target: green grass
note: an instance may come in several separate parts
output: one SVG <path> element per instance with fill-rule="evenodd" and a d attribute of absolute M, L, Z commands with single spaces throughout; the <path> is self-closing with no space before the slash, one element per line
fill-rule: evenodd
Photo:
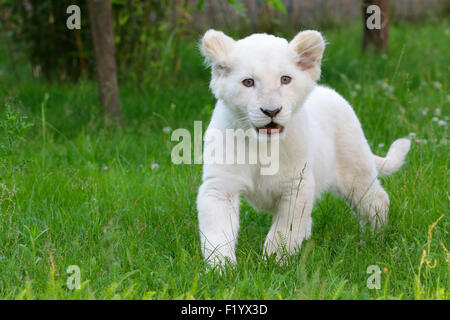
<path fill-rule="evenodd" d="M 169 84 L 137 91 L 132 84 L 121 83 L 121 101 L 129 124 L 124 130 L 109 126 L 102 121 L 95 84 L 87 79 L 76 85 L 68 83 L 49 83 L 31 79 L 25 63 L 20 65 L 21 80 L 14 79 L 6 53 L 0 50 L 0 91 L 1 121 L 5 122 L 6 103 L 16 112 L 25 116 L 35 125 L 23 134 L 1 130 L 0 139 L 3 143 L 0 192 L 0 298 L 53 299 L 119 298 L 132 299 L 449 299 L 449 173 L 448 126 L 431 119 L 435 116 L 444 121 L 449 115 L 449 69 L 448 62 L 450 24 L 443 22 L 439 24 L 391 26 L 391 51 L 383 56 L 372 54 L 362 55 L 360 51 L 360 30 L 358 26 L 323 30 L 328 41 L 321 82 L 334 88 L 352 103 L 374 152 L 383 156 L 393 140 L 414 132 L 419 142 L 414 142 L 402 171 L 381 180 L 391 199 L 390 219 L 388 227 L 375 235 L 361 233 L 358 222 L 342 200 L 326 194 L 315 206 L 313 236 L 292 259 L 289 267 L 262 260 L 262 247 L 272 219 L 268 214 L 256 212 L 245 202 L 241 210 L 241 228 L 237 250 L 238 266 L 221 274 L 206 272 L 200 249 L 195 200 L 201 177 L 201 165 L 173 165 L 170 160 L 171 149 L 176 143 L 170 141 L 170 135 L 163 132 L 164 127 L 193 129 L 193 120 L 203 120 L 206 127 L 215 101 L 208 89 L 209 71 L 204 69 L 194 40 L 183 47 L 181 73 L 177 80 Z M 383 270 L 380 290 L 369 290 L 366 285 L 369 265 L 377 265 Z M 81 270 L 82 289 L 70 291 L 66 285 L 69 265 L 78 265 Z M 6 141 L 13 139 L 14 144 L 9 150 Z"/>

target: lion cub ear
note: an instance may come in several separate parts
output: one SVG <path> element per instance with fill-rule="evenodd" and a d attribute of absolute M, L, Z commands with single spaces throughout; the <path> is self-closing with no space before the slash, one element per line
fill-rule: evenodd
<path fill-rule="evenodd" d="M 201 52 L 205 59 L 206 64 L 213 67 L 221 68 L 227 68 L 227 62 L 228 56 L 232 49 L 235 42 L 232 38 L 224 34 L 223 32 L 210 29 L 204 35 L 201 41 Z"/>
<path fill-rule="evenodd" d="M 325 46 L 325 42 L 320 32 L 315 31 L 311 30 L 307 30 L 298 33 L 290 43 L 290 45 L 297 54 L 297 65 L 303 70 L 308 72 L 313 80 L 316 81 L 320 78 L 321 69 L 320 71 L 321 60 L 324 52 Z"/>

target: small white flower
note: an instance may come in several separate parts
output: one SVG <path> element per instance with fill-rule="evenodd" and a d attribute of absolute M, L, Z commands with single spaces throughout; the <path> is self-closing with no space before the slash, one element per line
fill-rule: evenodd
<path fill-rule="evenodd" d="M 409 135 L 410 138 L 415 138 L 416 137 L 416 133 L 414 132 L 410 132 Z"/>
<path fill-rule="evenodd" d="M 436 116 L 440 116 L 441 115 L 441 111 L 440 108 L 436 108 L 434 112 L 434 113 Z"/>
<path fill-rule="evenodd" d="M 163 132 L 166 134 L 170 133 L 171 129 L 171 128 L 167 126 L 163 128 Z"/>
<path fill-rule="evenodd" d="M 105 171 L 109 170 L 109 167 L 107 165 L 103 165 L 103 170 Z"/>
<path fill-rule="evenodd" d="M 355 84 L 355 89 L 357 90 L 361 90 L 361 85 L 359 84 Z"/>
<path fill-rule="evenodd" d="M 443 120 L 439 120 L 438 123 L 439 126 L 447 126 L 447 122 Z"/>
<path fill-rule="evenodd" d="M 387 79 L 382 79 L 384 80 L 379 80 L 377 81 L 378 85 L 388 93 L 392 93 L 394 91 L 394 87 L 393 86 L 388 84 Z"/>
<path fill-rule="evenodd" d="M 357 94 L 357 92 L 355 91 L 351 91 L 350 93 L 351 97 L 355 97 Z"/>
<path fill-rule="evenodd" d="M 144 165 L 143 164 L 139 164 L 139 168 L 142 168 L 140 169 L 144 168 Z"/>
<path fill-rule="evenodd" d="M 159 168 L 159 164 L 155 163 L 152 163 L 151 166 L 151 170 L 154 170 Z"/>
<path fill-rule="evenodd" d="M 386 145 L 384 143 L 380 143 L 378 146 L 380 148 L 382 148 Z"/>
<path fill-rule="evenodd" d="M 440 89 L 442 88 L 442 84 L 439 82 L 434 82 L 433 84 L 435 88 Z"/>
<path fill-rule="evenodd" d="M 424 115 L 424 116 L 428 114 L 429 109 L 427 108 L 425 108 L 421 110 L 422 115 Z"/>
<path fill-rule="evenodd" d="M 433 117 L 432 120 L 433 122 L 437 122 L 439 120 L 438 117 Z"/>

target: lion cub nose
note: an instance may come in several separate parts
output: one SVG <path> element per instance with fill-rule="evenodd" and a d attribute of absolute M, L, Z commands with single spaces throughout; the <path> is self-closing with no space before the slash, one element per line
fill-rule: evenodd
<path fill-rule="evenodd" d="M 278 107 L 272 107 L 274 108 L 268 107 L 266 108 L 260 108 L 261 111 L 266 115 L 272 118 L 273 118 L 281 111 L 282 107 L 276 108 Z"/>

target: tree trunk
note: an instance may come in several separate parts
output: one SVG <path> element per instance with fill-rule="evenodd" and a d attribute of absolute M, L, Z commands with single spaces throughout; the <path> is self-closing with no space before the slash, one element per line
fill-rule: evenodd
<path fill-rule="evenodd" d="M 362 48 L 365 52 L 369 47 L 377 51 L 383 51 L 388 49 L 389 45 L 390 1 L 388 0 L 363 0 L 362 10 L 363 16 L 363 26 L 364 30 Z M 382 28 L 371 28 L 368 25 L 368 21 L 372 21 L 374 13 L 375 15 L 378 14 L 372 11 L 367 12 L 367 8 L 372 5 L 377 5 L 380 9 L 380 16 L 381 20 L 380 27 Z"/>
<path fill-rule="evenodd" d="M 105 114 L 113 121 L 122 124 L 124 123 L 124 118 L 120 104 L 118 89 L 117 72 L 115 57 L 113 20 L 112 15 L 112 9 L 110 0 L 88 0 L 88 9 L 96 61 L 100 101 Z"/>

